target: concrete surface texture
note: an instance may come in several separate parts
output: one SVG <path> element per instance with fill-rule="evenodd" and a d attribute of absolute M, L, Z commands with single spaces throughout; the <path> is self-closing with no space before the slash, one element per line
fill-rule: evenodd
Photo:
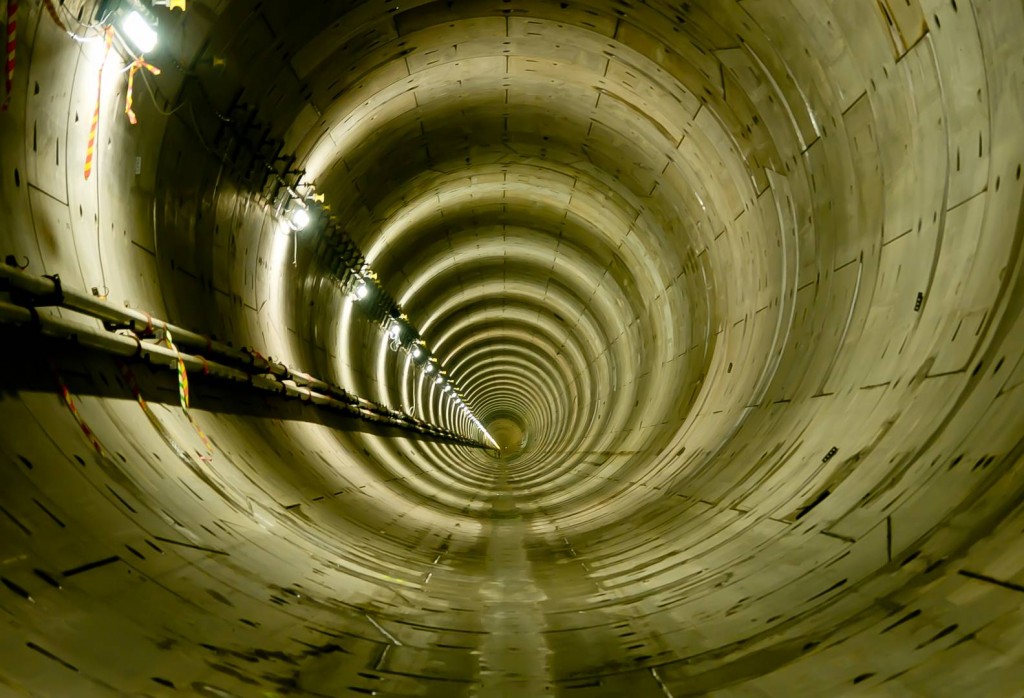
<path fill-rule="evenodd" d="M 1024 6 L 1017 0 L 379 0 L 365 2 L 190 0 L 186 12 L 154 6 L 160 42 L 133 77 L 134 126 L 124 113 L 130 59 L 118 36 L 107 54 L 94 0 L 5 2 L 18 10 L 9 106 L 0 116 L 0 253 L 26 270 L 278 359 L 356 394 L 469 436 L 470 420 L 359 308 L 330 271 L 320 220 L 287 237 L 259 174 L 269 158 L 301 170 L 405 312 L 480 419 L 500 436 L 500 453 L 329 424 L 302 405 L 283 413 L 262 399 L 221 395 L 219 386 L 193 370 L 191 414 L 212 443 L 211 457 L 177 402 L 173 374 L 135 365 L 145 409 L 115 360 L 3 324 L 4 374 L 0 405 L 0 694 L 51 696 L 720 696 L 1024 696 L 1024 331 L 1021 245 L 1024 133 Z M 37 311 L 96 333 L 101 323 L 63 308 Z M 97 94 L 100 110 L 91 177 L 83 171 Z M 58 388 L 58 375 L 99 447 L 83 431 Z"/>

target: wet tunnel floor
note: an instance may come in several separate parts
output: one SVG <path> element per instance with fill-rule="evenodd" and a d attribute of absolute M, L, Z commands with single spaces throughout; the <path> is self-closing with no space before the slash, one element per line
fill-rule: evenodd
<path fill-rule="evenodd" d="M 493 501 L 485 535 L 485 557 L 478 594 L 481 628 L 485 634 L 479 646 L 478 682 L 471 694 L 484 698 L 519 698 L 523 696 L 561 695 L 579 695 L 580 691 L 566 681 L 567 675 L 605 654 L 601 648 L 614 652 L 620 646 L 620 638 L 610 636 L 612 625 L 602 613 L 597 620 L 593 611 L 568 610 L 559 599 L 602 597 L 601 590 L 565 539 L 542 537 L 533 531 L 529 519 L 521 514 L 508 485 L 503 480 L 498 486 L 506 491 Z M 592 634 L 592 646 L 559 646 L 556 639 L 564 629 L 596 621 L 605 626 Z"/>
<path fill-rule="evenodd" d="M 545 626 L 540 603 L 546 597 L 534 580 L 525 546 L 526 524 L 518 518 L 495 519 L 491 527 L 487 549 L 487 580 L 481 587 L 480 593 L 483 603 L 483 626 L 487 633 L 481 647 L 480 668 L 481 691 L 479 695 L 485 698 L 502 698 L 527 695 L 541 695 L 549 690 L 550 669 L 547 644 L 543 633 Z"/>

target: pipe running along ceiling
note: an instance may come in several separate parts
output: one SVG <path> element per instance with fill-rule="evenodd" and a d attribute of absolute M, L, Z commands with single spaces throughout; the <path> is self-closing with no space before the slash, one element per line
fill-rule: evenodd
<path fill-rule="evenodd" d="M 1016 695 L 1024 683 L 1022 397 L 1021 163 L 1024 159 L 1024 8 L 1013 0 L 551 1 L 189 2 L 185 13 L 157 7 L 159 43 L 132 81 L 136 126 L 124 117 L 126 55 L 119 41 L 106 55 L 93 1 L 69 0 L 53 9 L 73 41 L 38 1 L 19 3 L 10 107 L 0 117 L 0 250 L 32 275 L 59 274 L 62 283 L 282 361 L 376 403 L 476 439 L 470 420 L 332 277 L 322 243 L 326 215 L 349 234 L 501 449 L 448 445 L 329 419 L 299 402 L 280 406 L 191 371 L 191 415 L 211 443 L 210 454 L 178 403 L 174 375 L 4 326 L 8 376 L 0 404 L 2 430 L 0 687 L 31 695 L 591 696 Z M 257 135 L 277 140 L 329 207 L 307 230 L 284 236 L 280 216 L 245 171 Z M 91 177 L 82 176 L 97 92 L 101 109 Z M 46 306 L 37 312 L 100 333 L 98 321 Z"/>

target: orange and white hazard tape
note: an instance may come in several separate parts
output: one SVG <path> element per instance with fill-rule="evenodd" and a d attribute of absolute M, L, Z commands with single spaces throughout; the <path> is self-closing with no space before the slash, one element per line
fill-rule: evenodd
<path fill-rule="evenodd" d="M 0 107 L 0 111 L 7 111 L 10 101 L 13 88 L 13 79 L 15 67 L 16 51 L 16 32 L 17 22 L 18 0 L 8 0 L 6 14 L 6 29 L 7 41 L 5 83 L 5 95 L 4 100 Z"/>
<path fill-rule="evenodd" d="M 84 178 L 88 180 L 92 172 L 101 106 L 103 70 L 107 60 L 113 41 L 114 31 L 112 27 L 106 26 L 104 33 L 104 41 L 105 45 L 101 64 L 99 70 L 96 103 L 90 126 L 84 168 Z"/>
<path fill-rule="evenodd" d="M 79 412 L 75 401 L 55 365 L 51 363 L 51 371 L 58 384 L 60 394 L 63 401 L 84 434 L 98 454 L 104 455 L 105 451 L 101 443 L 96 435 L 88 425 Z"/>
<path fill-rule="evenodd" d="M 133 102 L 133 92 L 134 78 L 136 73 L 140 68 L 144 68 L 154 75 L 160 75 L 160 70 L 140 57 L 135 59 L 131 65 L 129 71 L 128 82 L 126 96 L 125 112 L 128 117 L 130 123 L 133 125 L 137 124 L 137 118 L 132 108 Z"/>
<path fill-rule="evenodd" d="M 148 404 L 143 397 L 139 388 L 137 378 L 127 364 L 119 362 L 122 374 L 129 387 L 138 403 L 151 420 L 154 418 Z"/>
<path fill-rule="evenodd" d="M 141 393 L 136 376 L 127 364 L 119 362 L 123 378 L 129 387 L 143 412 L 164 440 L 169 445 L 180 455 L 191 463 L 192 457 L 190 453 L 176 442 L 165 426 L 153 411 Z M 213 459 L 206 456 L 198 455 L 200 461 L 210 463 Z"/>

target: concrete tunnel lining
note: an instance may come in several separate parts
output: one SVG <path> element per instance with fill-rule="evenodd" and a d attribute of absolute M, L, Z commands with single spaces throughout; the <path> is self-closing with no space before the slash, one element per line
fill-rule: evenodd
<path fill-rule="evenodd" d="M 114 361 L 72 350 L 31 352 L 31 335 L 3 326 L 20 368 L 0 397 L 2 433 L 0 686 L 16 695 L 312 695 L 565 696 L 1018 695 L 1024 682 L 1021 434 L 1021 229 L 1024 93 L 1024 8 L 1011 0 L 584 2 L 506 1 L 311 3 L 190 2 L 184 14 L 159 8 L 160 46 L 146 57 L 163 72 L 135 76 L 135 127 L 124 118 L 124 51 L 111 52 L 99 86 L 103 41 L 73 42 L 36 0 L 18 8 L 17 60 L 8 110 L 0 115 L 0 252 L 75 287 L 268 355 L 378 402 L 464 435 L 473 433 L 469 419 L 364 316 L 329 270 L 318 227 L 284 238 L 279 217 L 216 137 L 245 104 L 318 189 L 484 424 L 510 418 L 530 435 L 527 449 L 501 460 L 475 449 L 218 408 L 219 392 L 195 375 L 193 414 L 215 448 L 207 463 L 194 427 L 172 401 L 151 399 L 152 420 L 139 408 Z M 74 403 L 104 449 L 93 450 L 51 382 L 51 361 L 79 387 Z M 74 33 L 96 37 L 94 0 L 66 0 L 54 12 Z M 87 181 L 81 171 L 98 87 L 102 106 L 95 170 Z M 97 331 L 99 323 L 55 307 L 37 311 Z"/>

